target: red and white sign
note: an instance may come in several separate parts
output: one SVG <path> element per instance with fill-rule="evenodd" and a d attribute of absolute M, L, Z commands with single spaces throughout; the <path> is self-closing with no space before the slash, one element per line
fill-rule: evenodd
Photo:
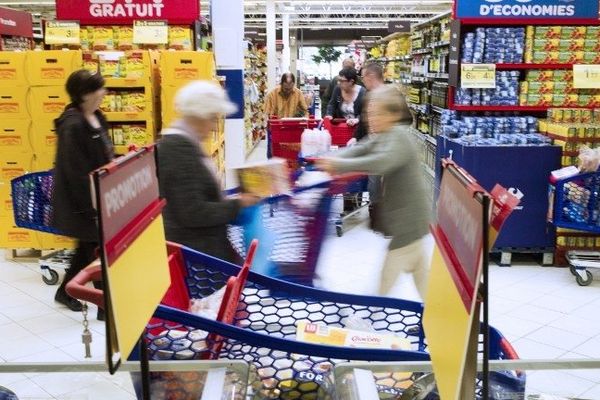
<path fill-rule="evenodd" d="M 118 25 L 133 24 L 133 20 L 166 20 L 172 24 L 191 24 L 200 17 L 200 2 L 196 0 L 56 0 L 56 12 L 58 20 L 79 20 L 81 25 L 103 25 L 114 24 Z"/>
<path fill-rule="evenodd" d="M 33 23 L 31 14 L 26 12 L 18 11 L 7 8 L 0 7 L 0 35 L 8 35 L 32 38 L 33 36 Z"/>

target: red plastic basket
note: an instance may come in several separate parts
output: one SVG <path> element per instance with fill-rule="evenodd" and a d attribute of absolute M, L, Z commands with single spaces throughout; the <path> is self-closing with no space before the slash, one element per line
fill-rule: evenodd
<path fill-rule="evenodd" d="M 353 136 L 357 126 L 348 126 L 344 119 L 325 119 L 323 125 L 324 128 L 328 130 L 331 136 L 332 140 L 332 145 L 343 147 L 347 145 L 346 144 Z"/>
<path fill-rule="evenodd" d="M 312 129 L 318 126 L 319 121 L 315 119 L 281 120 L 272 118 L 269 122 L 269 128 L 271 137 L 272 155 L 275 157 L 280 157 L 286 159 L 292 168 L 296 165 L 301 144 L 301 135 L 305 129 Z"/>

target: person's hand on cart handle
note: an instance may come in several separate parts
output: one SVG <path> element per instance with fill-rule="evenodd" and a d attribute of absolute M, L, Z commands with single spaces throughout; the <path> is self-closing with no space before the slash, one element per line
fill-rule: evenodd
<path fill-rule="evenodd" d="M 327 115 L 323 118 L 329 120 L 333 120 L 333 116 L 329 115 Z"/>
<path fill-rule="evenodd" d="M 350 127 L 357 125 L 359 123 L 359 119 L 357 118 L 350 118 L 346 120 L 346 124 Z"/>
<path fill-rule="evenodd" d="M 356 144 L 357 143 L 357 139 L 353 137 L 352 139 L 351 137 L 351 139 L 347 141 L 346 146 L 352 146 Z"/>
<path fill-rule="evenodd" d="M 319 169 L 332 175 L 334 175 L 336 171 L 335 169 L 334 160 L 330 158 L 319 158 L 315 160 L 315 166 Z"/>
<path fill-rule="evenodd" d="M 253 194 L 247 193 L 240 193 L 238 197 L 238 201 L 239 200 L 242 207 L 250 207 L 256 204 L 261 201 L 260 197 Z"/>

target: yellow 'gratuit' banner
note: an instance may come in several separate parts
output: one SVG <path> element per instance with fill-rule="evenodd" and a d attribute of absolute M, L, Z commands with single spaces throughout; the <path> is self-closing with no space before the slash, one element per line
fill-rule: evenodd
<path fill-rule="evenodd" d="M 162 216 L 158 215 L 151 223 L 130 245 L 124 253 L 120 255 L 108 269 L 108 273 L 112 305 L 121 359 L 127 359 L 139 339 L 141 334 L 170 285 L 170 277 L 168 265 L 168 258 Z"/>
<path fill-rule="evenodd" d="M 459 293 L 437 244 L 434 249 L 429 280 L 429 284 L 425 301 L 426 311 L 423 316 L 423 324 L 425 329 L 428 345 L 428 350 L 431 355 L 441 400 L 454 400 L 459 398 L 463 378 L 472 322 L 471 310 L 467 310 Z"/>

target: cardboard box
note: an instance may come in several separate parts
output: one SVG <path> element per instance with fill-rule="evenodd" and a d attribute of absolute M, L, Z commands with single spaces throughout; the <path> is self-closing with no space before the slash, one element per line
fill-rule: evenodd
<path fill-rule="evenodd" d="M 13 217 L 13 207 L 12 196 L 3 192 L 3 193 L 0 194 L 0 218 L 5 217 Z"/>
<path fill-rule="evenodd" d="M 53 121 L 43 120 L 34 120 L 31 125 L 29 136 L 34 153 L 38 154 L 45 153 L 55 154 L 58 139 Z"/>
<path fill-rule="evenodd" d="M 546 94 L 553 93 L 555 84 L 553 81 L 530 81 L 532 82 L 528 82 L 528 93 L 537 94 Z"/>
<path fill-rule="evenodd" d="M 15 249 L 23 249 L 32 248 L 39 249 L 41 244 L 37 232 L 33 230 L 17 227 L 12 216 L 8 217 L 0 217 L 0 248 Z"/>
<path fill-rule="evenodd" d="M 273 158 L 265 162 L 247 164 L 243 166 L 234 169 L 238 178 L 240 187 L 243 192 L 249 193 L 265 198 L 274 195 L 288 193 L 291 189 L 289 179 L 289 173 L 286 160 L 277 158 Z"/>
<path fill-rule="evenodd" d="M 27 73 L 27 78 L 31 86 L 64 86 L 67 79 L 72 72 L 82 68 L 82 52 L 75 50 L 64 51 L 62 50 L 46 50 L 42 51 L 27 51 L 27 63 L 26 67 Z"/>
<path fill-rule="evenodd" d="M 76 240 L 68 237 L 54 234 L 44 233 L 38 233 L 40 241 L 40 245 L 42 249 L 49 250 L 72 249 L 76 248 Z"/>
<path fill-rule="evenodd" d="M 527 81 L 531 82 L 536 81 L 548 81 L 553 80 L 555 72 L 557 72 L 558 71 L 548 70 L 530 70 L 528 71 L 527 72 L 527 78 L 526 76 Z"/>
<path fill-rule="evenodd" d="M 553 101 L 553 95 L 551 94 L 528 94 L 527 101 L 527 105 L 532 106 L 551 106 Z"/>
<path fill-rule="evenodd" d="M 586 26 L 563 26 L 561 30 L 560 35 L 561 39 L 582 39 L 586 37 L 586 33 L 587 31 Z"/>
<path fill-rule="evenodd" d="M 561 32 L 564 27 L 558 26 L 535 26 L 535 39 L 557 39 L 561 38 Z"/>
<path fill-rule="evenodd" d="M 0 119 L 0 157 L 6 157 L 15 153 L 28 153 L 33 150 L 29 136 L 31 121 L 28 119 Z"/>
<path fill-rule="evenodd" d="M 33 155 L 29 153 L 15 153 L 8 156 L 4 156 L 0 158 L 0 183 L 3 183 L 5 188 L 10 192 L 10 183 L 12 179 L 28 173 L 32 171 L 33 163 Z"/>
<path fill-rule="evenodd" d="M 0 87 L 29 86 L 25 75 L 26 52 L 4 51 L 0 51 Z"/>
<path fill-rule="evenodd" d="M 55 152 L 49 152 L 47 153 L 43 153 L 35 154 L 34 157 L 33 167 L 33 171 L 37 172 L 50 170 L 54 168 L 55 158 Z"/>
<path fill-rule="evenodd" d="M 37 121 L 50 122 L 59 117 L 66 107 L 70 102 L 70 98 L 66 92 L 63 84 L 62 86 L 32 87 L 29 93 L 29 108 L 33 121 Z"/>
<path fill-rule="evenodd" d="M 29 87 L 0 87 L 0 120 L 9 119 L 14 119 L 25 120 L 30 119 L 27 103 L 27 96 L 29 91 Z"/>
<path fill-rule="evenodd" d="M 178 87 L 185 83 L 196 80 L 211 80 L 216 78 L 216 70 L 214 56 L 213 52 L 179 51 L 175 52 L 171 51 L 161 53 L 160 63 L 161 79 L 162 86 L 173 86 Z"/>

